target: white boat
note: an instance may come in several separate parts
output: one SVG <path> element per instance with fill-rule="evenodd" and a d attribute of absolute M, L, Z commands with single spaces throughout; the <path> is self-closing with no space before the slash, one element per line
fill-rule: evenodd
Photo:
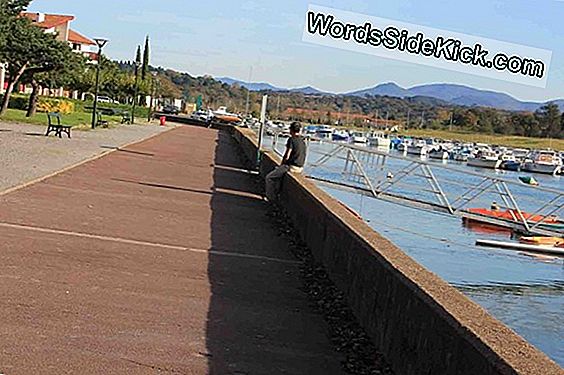
<path fill-rule="evenodd" d="M 305 126 L 304 131 L 305 135 L 310 137 L 316 135 L 317 131 L 317 126 L 311 125 L 307 125 L 309 126 Z"/>
<path fill-rule="evenodd" d="M 501 159 L 503 163 L 504 162 L 510 161 L 513 162 L 517 160 L 512 150 L 507 150 L 499 156 L 499 159 Z"/>
<path fill-rule="evenodd" d="M 342 141 L 347 142 L 350 140 L 350 136 L 348 131 L 344 130 L 335 130 L 333 134 L 332 135 L 332 140 L 335 141 Z"/>
<path fill-rule="evenodd" d="M 406 140 L 403 140 L 402 142 L 397 145 L 397 149 L 399 152 L 406 153 L 407 151 L 408 144 Z"/>
<path fill-rule="evenodd" d="M 414 143 L 410 144 L 407 145 L 407 149 L 406 150 L 408 155 L 426 156 L 428 152 L 428 147 L 425 141 L 415 141 Z"/>
<path fill-rule="evenodd" d="M 278 127 L 279 131 L 278 136 L 283 138 L 287 138 L 291 137 L 290 129 L 290 125 L 288 124 L 278 124 Z"/>
<path fill-rule="evenodd" d="M 391 145 L 391 141 L 387 134 L 386 134 L 382 132 L 374 132 L 368 135 L 368 143 L 373 146 L 380 148 L 384 148 L 389 149 Z"/>
<path fill-rule="evenodd" d="M 470 154 L 471 153 L 462 151 L 463 152 L 456 153 L 454 157 L 455 162 L 456 161 L 463 162 L 467 162 L 470 156 Z"/>
<path fill-rule="evenodd" d="M 227 111 L 227 107 L 224 106 L 220 106 L 217 110 L 212 112 L 213 116 L 214 119 L 220 121 L 230 123 L 236 123 L 241 121 L 241 117 L 237 114 L 231 113 Z"/>
<path fill-rule="evenodd" d="M 360 132 L 353 132 L 351 135 L 351 140 L 353 143 L 360 144 L 364 144 L 368 143 L 368 139 L 364 133 Z"/>
<path fill-rule="evenodd" d="M 495 152 L 483 150 L 484 151 L 480 151 L 474 156 L 469 157 L 468 160 L 467 165 L 470 166 L 484 168 L 499 169 L 501 165 L 502 161 Z"/>
<path fill-rule="evenodd" d="M 209 110 L 199 110 L 192 113 L 191 116 L 194 119 L 202 121 L 208 121 L 213 117 L 213 113 Z"/>
<path fill-rule="evenodd" d="M 526 161 L 522 164 L 521 169 L 523 171 L 538 173 L 549 174 L 553 175 L 561 172 L 563 165 L 562 159 L 558 155 L 555 151 L 550 150 L 534 151 Z"/>
<path fill-rule="evenodd" d="M 449 152 L 445 150 L 441 147 L 437 147 L 439 148 L 434 148 L 428 152 L 428 156 L 432 159 L 445 160 L 449 159 Z"/>
<path fill-rule="evenodd" d="M 332 138 L 332 134 L 334 133 L 334 129 L 331 127 L 327 125 L 322 125 L 317 128 L 317 132 L 316 133 L 319 138 L 323 139 L 327 139 L 331 140 Z"/>
<path fill-rule="evenodd" d="M 453 151 L 453 159 L 456 161 L 463 162 L 467 162 L 471 154 L 471 149 L 464 147 L 460 147 L 454 150 Z"/>
<path fill-rule="evenodd" d="M 513 154 L 516 160 L 519 161 L 523 161 L 526 159 L 530 152 L 531 151 L 527 149 L 518 148 L 514 149 L 513 150 Z"/>
<path fill-rule="evenodd" d="M 564 248 L 555 246 L 534 245 L 510 242 L 487 240 L 483 240 L 479 239 L 475 242 L 477 246 L 481 246 L 488 247 L 505 249 L 512 250 L 546 254 L 550 254 L 564 256 Z"/>

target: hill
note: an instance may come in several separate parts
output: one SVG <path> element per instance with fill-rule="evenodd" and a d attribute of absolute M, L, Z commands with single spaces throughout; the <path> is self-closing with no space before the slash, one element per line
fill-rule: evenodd
<path fill-rule="evenodd" d="M 249 89 L 251 91 L 266 91 L 281 92 L 302 93 L 308 95 L 333 95 L 333 94 L 321 91 L 311 86 L 300 87 L 296 88 L 283 88 L 277 87 L 268 83 L 262 82 L 246 82 L 228 77 L 216 77 L 215 79 L 220 82 L 225 83 L 229 85 L 237 85 L 241 87 Z"/>
<path fill-rule="evenodd" d="M 344 95 L 363 96 L 371 95 L 369 96 L 385 95 L 395 97 L 404 98 L 416 96 L 426 96 L 442 100 L 454 105 L 491 107 L 493 108 L 512 111 L 534 111 L 549 102 L 529 102 L 521 101 L 505 93 L 477 89 L 462 85 L 441 83 L 435 84 L 422 85 L 406 89 L 399 86 L 394 83 L 385 83 L 374 87 L 348 93 Z M 555 103 L 559 106 L 561 110 L 564 110 L 564 100 L 556 100 Z"/>
<path fill-rule="evenodd" d="M 215 79 L 229 85 L 238 85 L 253 91 L 262 91 L 285 92 L 302 93 L 308 95 L 334 95 L 364 97 L 386 96 L 399 98 L 420 97 L 431 97 L 455 105 L 474 107 L 488 107 L 510 111 L 528 111 L 533 112 L 549 102 L 553 102 L 558 105 L 560 109 L 564 111 L 564 98 L 546 102 L 535 102 L 521 101 L 505 93 L 478 89 L 462 85 L 445 83 L 427 84 L 408 88 L 404 88 L 392 82 L 385 83 L 363 89 L 345 93 L 337 94 L 325 92 L 309 86 L 291 89 L 279 87 L 264 82 L 248 83 L 228 77 L 221 77 Z"/>

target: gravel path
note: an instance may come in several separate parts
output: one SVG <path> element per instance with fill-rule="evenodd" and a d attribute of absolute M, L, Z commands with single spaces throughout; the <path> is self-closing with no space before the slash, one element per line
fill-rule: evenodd
<path fill-rule="evenodd" d="M 98 129 L 94 131 L 72 131 L 72 139 L 60 139 L 52 135 L 48 137 L 44 136 L 46 126 L 0 122 L 0 191 L 16 186 L 52 173 L 109 150 L 150 136 L 161 132 L 171 127 L 161 127 L 154 125 L 126 125 L 108 129 Z"/>

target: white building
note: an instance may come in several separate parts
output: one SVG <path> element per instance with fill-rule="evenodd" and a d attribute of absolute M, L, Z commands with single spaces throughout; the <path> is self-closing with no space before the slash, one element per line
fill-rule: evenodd
<path fill-rule="evenodd" d="M 97 57 L 95 50 L 94 51 L 95 42 L 86 37 L 74 30 L 72 30 L 70 25 L 75 16 L 38 13 L 24 12 L 22 16 L 29 18 L 35 25 L 43 29 L 47 33 L 56 34 L 56 39 L 67 42 L 75 52 L 83 54 L 93 60 Z M 0 64 L 0 93 L 4 93 L 7 85 L 4 65 Z"/>

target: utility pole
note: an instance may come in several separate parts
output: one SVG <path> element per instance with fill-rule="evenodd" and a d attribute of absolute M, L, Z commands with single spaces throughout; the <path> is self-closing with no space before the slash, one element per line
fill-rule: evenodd
<path fill-rule="evenodd" d="M 147 121 L 150 122 L 153 116 L 154 108 L 155 85 L 155 82 L 157 78 L 157 72 L 155 71 L 156 72 L 152 72 L 151 77 L 152 75 L 151 86 L 151 91 L 150 96 L 151 94 L 150 101 L 150 107 L 148 113 L 148 117 Z"/>
<path fill-rule="evenodd" d="M 268 97 L 267 95 L 263 95 L 262 102 L 260 119 L 259 138 L 258 142 L 257 159 L 257 168 L 260 168 L 261 155 L 261 151 L 264 135 L 264 127 L 265 129 L 267 119 L 266 118 L 266 114 L 268 101 Z"/>
<path fill-rule="evenodd" d="M 108 43 L 108 40 L 103 38 L 95 38 L 94 40 L 98 47 L 97 60 L 96 71 L 95 90 L 91 125 L 92 129 L 95 129 L 97 124 L 97 108 L 99 89 L 99 83 L 100 67 L 102 60 L 102 50 L 104 46 Z"/>
<path fill-rule="evenodd" d="M 453 111 L 451 111 L 450 116 L 449 132 L 450 131 L 452 131 L 453 117 Z"/>
<path fill-rule="evenodd" d="M 248 118 L 249 110 L 250 90 L 250 86 L 252 78 L 252 66 L 251 66 L 249 71 L 249 75 L 247 91 L 245 113 Z"/>
<path fill-rule="evenodd" d="M 138 98 L 139 82 L 138 77 L 140 72 L 139 72 L 141 65 L 140 61 L 136 61 L 135 64 L 135 84 L 133 101 L 132 108 L 131 119 L 131 123 L 134 124 L 135 122 L 135 110 L 137 103 Z"/>
<path fill-rule="evenodd" d="M 406 129 L 407 128 L 409 128 L 410 120 L 410 108 L 408 108 L 407 115 Z"/>

